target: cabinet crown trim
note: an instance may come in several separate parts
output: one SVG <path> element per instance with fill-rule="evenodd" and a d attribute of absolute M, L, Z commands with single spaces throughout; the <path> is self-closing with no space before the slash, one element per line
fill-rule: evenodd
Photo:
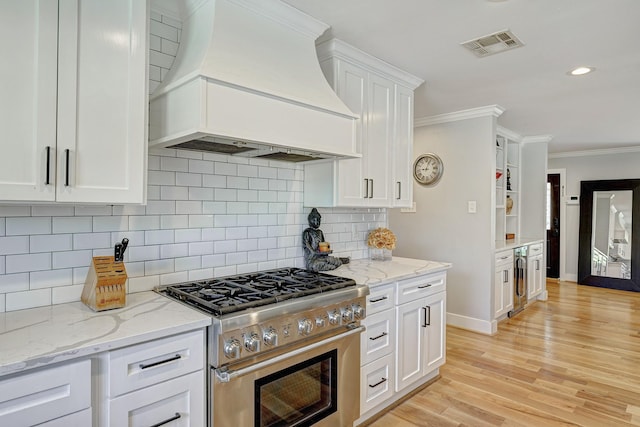
<path fill-rule="evenodd" d="M 425 126 L 456 121 L 484 117 L 499 117 L 505 110 L 504 108 L 496 104 L 497 105 L 492 105 L 454 112 L 419 118 L 415 119 L 414 123 L 414 127 Z"/>
<path fill-rule="evenodd" d="M 334 38 L 321 43 L 316 46 L 318 57 L 320 62 L 332 58 L 336 58 L 349 61 L 367 70 L 376 74 L 380 74 L 398 84 L 400 84 L 414 90 L 424 82 L 424 80 L 400 69 L 384 61 L 358 49 L 338 39 Z"/>

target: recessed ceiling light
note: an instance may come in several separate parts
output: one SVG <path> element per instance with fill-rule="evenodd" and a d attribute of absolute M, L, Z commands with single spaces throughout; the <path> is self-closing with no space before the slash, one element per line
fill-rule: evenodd
<path fill-rule="evenodd" d="M 577 76 L 587 74 L 595 70 L 595 68 L 593 67 L 586 67 L 582 66 L 574 69 L 569 72 L 568 74 L 573 76 Z"/>

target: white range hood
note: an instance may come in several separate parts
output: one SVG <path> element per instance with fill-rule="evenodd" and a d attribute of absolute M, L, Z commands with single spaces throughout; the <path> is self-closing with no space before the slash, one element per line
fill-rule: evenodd
<path fill-rule="evenodd" d="M 162 147 L 220 152 L 228 154 L 296 161 L 312 160 L 318 158 L 357 157 L 355 120 L 359 119 L 343 103 L 328 84 L 320 68 L 314 42 L 329 27 L 279 0 L 184 0 L 180 6 L 183 19 L 183 29 L 179 49 L 174 64 L 163 82 L 150 97 L 150 147 Z"/>

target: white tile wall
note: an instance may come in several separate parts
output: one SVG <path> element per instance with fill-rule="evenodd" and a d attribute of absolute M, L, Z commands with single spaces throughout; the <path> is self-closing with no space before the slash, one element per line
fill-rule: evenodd
<path fill-rule="evenodd" d="M 287 266 L 303 266 L 301 238 L 310 208 L 303 207 L 303 166 L 289 163 L 163 149 L 149 151 L 148 202 L 146 206 L 0 206 L 0 312 L 75 301 L 79 300 L 92 256 L 110 255 L 115 243 L 126 237 L 131 240 L 124 259 L 128 275 L 128 292 L 145 291 L 159 285 Z M 322 229 L 336 255 L 358 259 L 368 256 L 365 241 L 369 229 L 387 225 L 386 209 L 321 209 Z M 180 22 L 152 11 L 151 20 L 150 91 L 156 88 L 173 61 L 180 35 Z"/>

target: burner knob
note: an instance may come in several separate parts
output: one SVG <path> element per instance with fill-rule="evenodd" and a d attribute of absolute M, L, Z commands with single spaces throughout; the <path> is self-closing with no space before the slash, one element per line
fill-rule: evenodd
<path fill-rule="evenodd" d="M 328 312 L 329 323 L 332 325 L 338 325 L 340 322 L 340 314 L 337 310 L 333 310 L 335 311 Z"/>
<path fill-rule="evenodd" d="M 277 340 L 278 336 L 277 332 L 274 328 L 270 328 L 266 330 L 265 330 L 263 334 L 263 340 L 265 344 L 269 346 L 273 346 L 277 345 Z"/>
<path fill-rule="evenodd" d="M 241 349 L 240 343 L 238 339 L 232 338 L 224 343 L 223 352 L 226 357 L 230 359 L 236 359 L 240 357 Z"/>
<path fill-rule="evenodd" d="M 344 322 L 348 323 L 353 321 L 354 319 L 354 313 L 351 307 L 344 307 L 346 308 L 342 309 L 342 318 Z"/>
<path fill-rule="evenodd" d="M 248 352 L 257 352 L 259 349 L 259 344 L 260 340 L 259 335 L 253 332 L 249 334 L 245 334 L 244 339 L 244 345 Z"/>
<path fill-rule="evenodd" d="M 303 319 L 298 321 L 298 331 L 300 335 L 309 335 L 313 329 L 313 323 L 308 319 Z"/>
<path fill-rule="evenodd" d="M 325 327 L 326 323 L 325 318 L 323 317 L 317 317 L 316 320 L 316 326 L 319 327 Z"/>
<path fill-rule="evenodd" d="M 352 307 L 355 319 L 363 319 L 365 316 L 365 309 L 359 304 L 353 304 Z"/>

